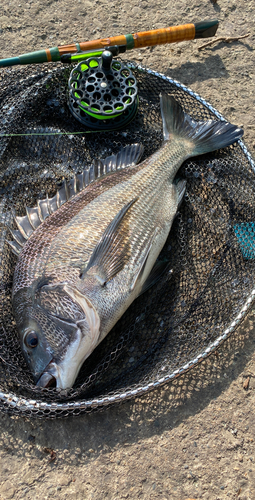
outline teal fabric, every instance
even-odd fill
[[[251,259],[255,258],[255,222],[244,222],[239,224],[235,224],[233,227],[234,231],[239,243],[243,256],[247,259]]]

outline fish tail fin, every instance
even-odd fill
[[[229,146],[241,138],[243,134],[243,129],[224,121],[217,121],[213,120],[205,121],[196,121],[183,111],[182,107],[176,102],[174,98],[162,92],[160,99],[161,110],[163,125],[164,140],[170,140],[174,137],[182,138],[190,143],[191,147],[188,157],[195,156],[213,151]]]

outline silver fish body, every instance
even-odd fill
[[[36,209],[28,209],[27,219],[17,219],[18,231],[12,231],[15,240],[13,246],[19,254],[14,276],[13,293],[13,308],[24,354],[38,385],[47,386],[53,382],[59,388],[68,388],[72,386],[84,361],[107,334],[136,297],[155,282],[162,268],[155,263],[169,233],[172,223],[185,191],[185,181],[174,182],[175,175],[186,158],[229,145],[241,137],[242,130],[226,122],[196,122],[186,115],[173,98],[165,94],[160,98],[165,141],[160,150],[138,165],[142,152],[140,145],[128,146],[124,151],[97,164],[93,172],[95,179],[84,188],[86,171],[69,186],[65,186],[66,200],[61,206],[61,193]]]

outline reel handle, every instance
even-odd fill
[[[108,71],[112,68],[111,67],[113,56],[112,52],[108,50],[104,50],[101,57],[102,61],[101,64],[102,68],[106,71]]]

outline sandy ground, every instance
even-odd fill
[[[127,499],[166,499],[181,500],[194,499],[223,500],[227,499],[250,500],[255,499],[255,421],[254,417],[255,395],[255,314],[251,311],[237,332],[211,357],[173,383],[136,400],[92,414],[57,421],[27,420],[0,414],[0,499]],[[145,1],[132,0],[110,3],[105,0],[79,0],[72,4],[66,0],[17,0],[11,0],[0,4],[0,45],[2,57],[75,41],[133,32],[213,18],[221,20],[218,36],[240,36],[250,33],[248,38],[230,43],[220,42],[199,52],[200,41],[188,42],[132,52],[127,56],[181,81],[203,96],[231,121],[244,127],[246,143],[252,154],[255,148],[254,127],[254,92],[255,86],[254,63],[255,38],[254,33],[255,11],[254,2],[221,0],[214,4],[207,0]]]

